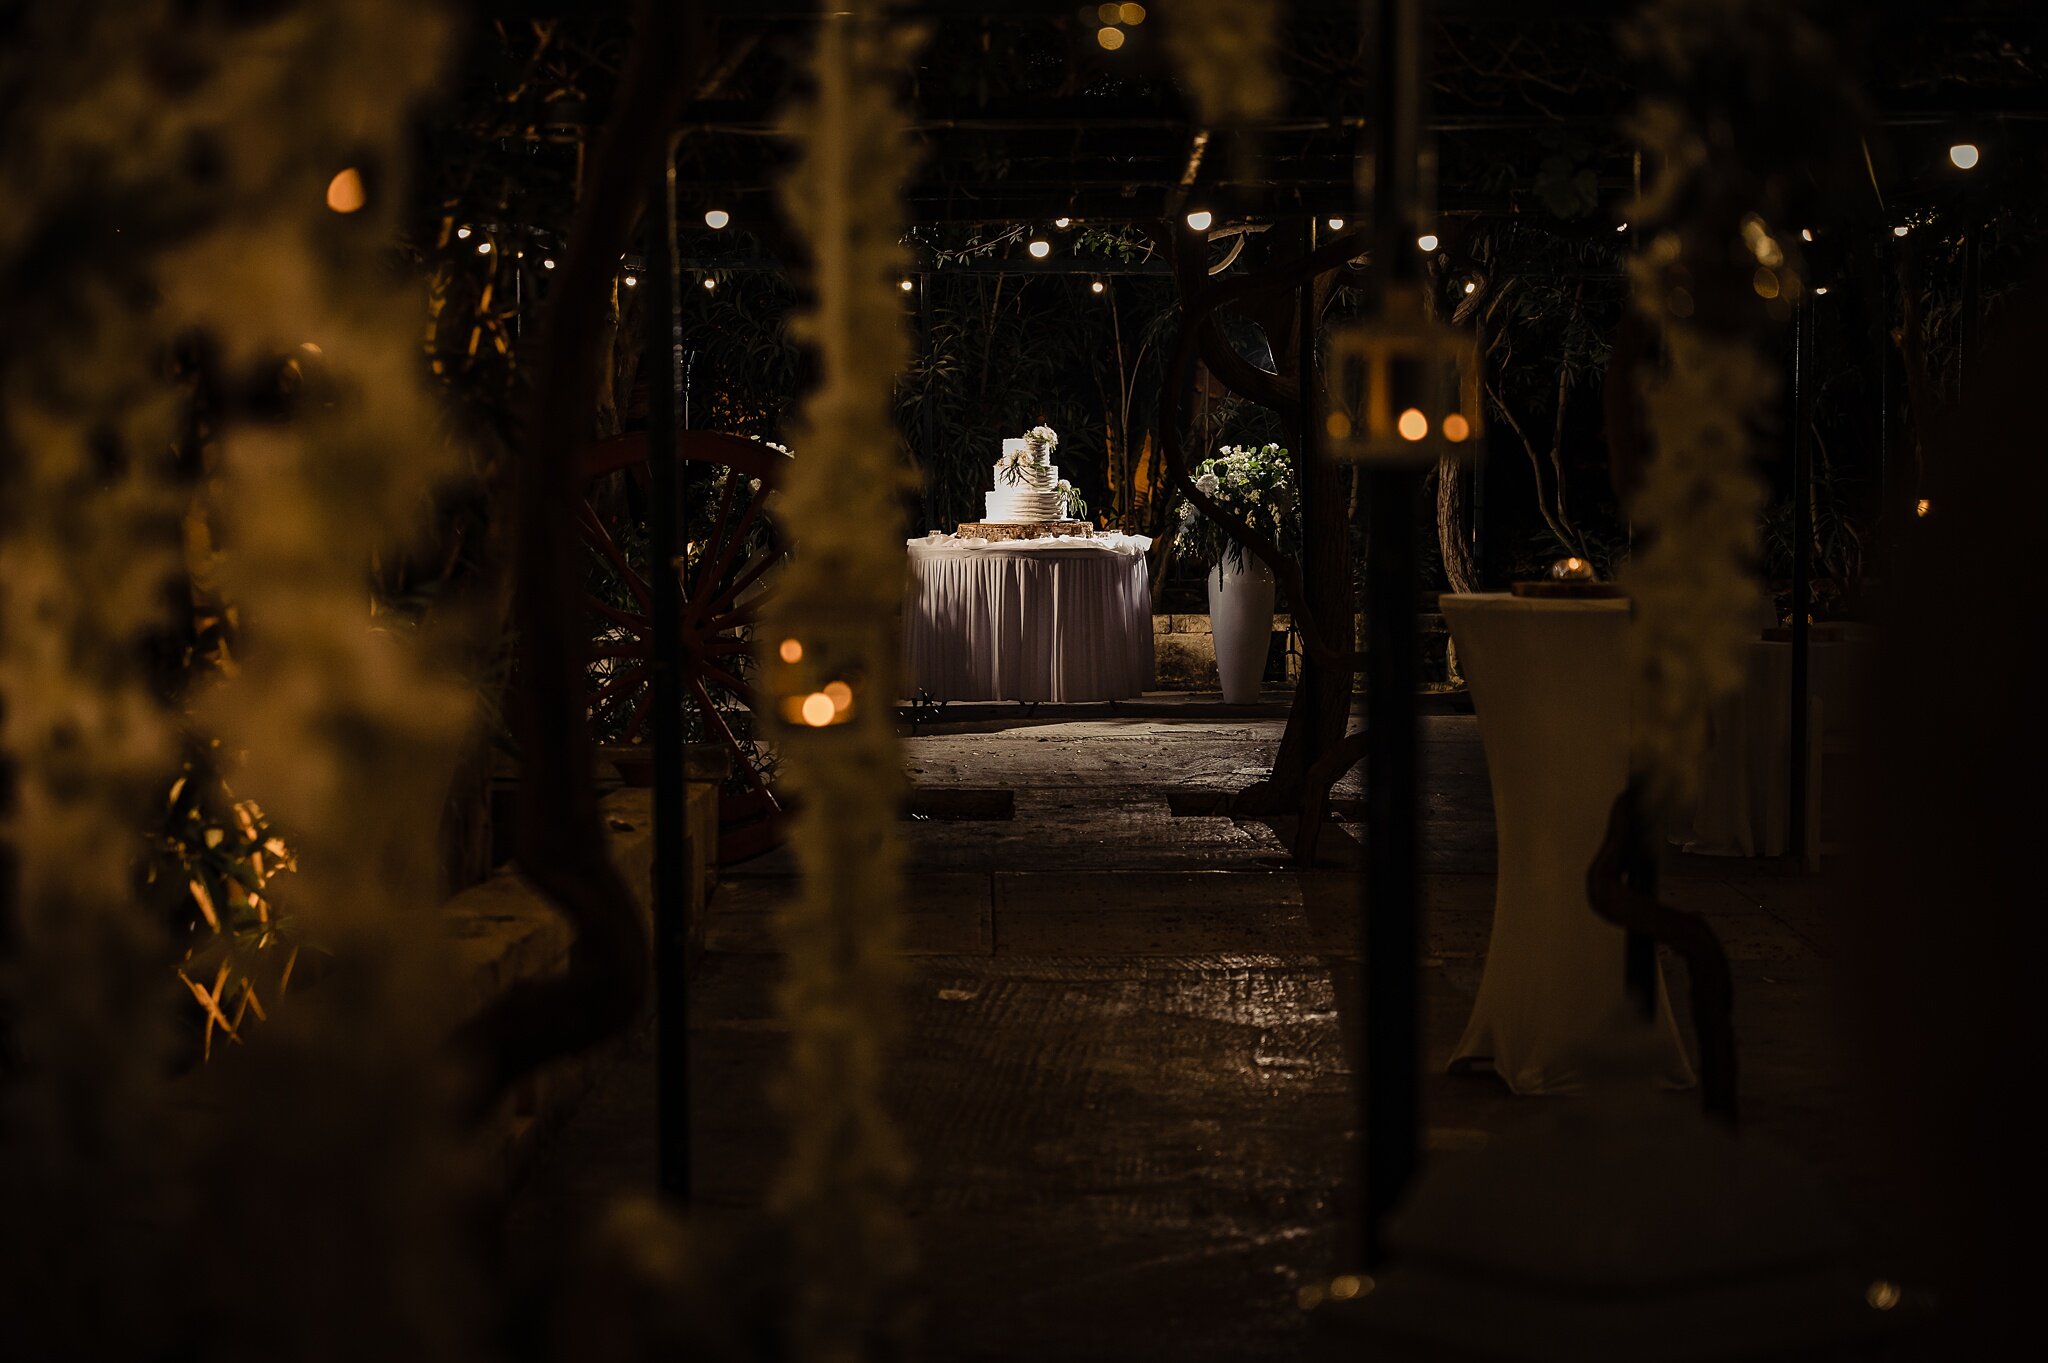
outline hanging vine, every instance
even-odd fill
[[[797,322],[798,335],[816,351],[821,382],[801,405],[790,439],[804,453],[792,465],[779,512],[796,551],[768,623],[756,633],[782,703],[786,778],[801,801],[791,835],[804,886],[781,923],[788,970],[779,998],[791,1032],[790,1057],[775,1090],[789,1128],[789,1152],[771,1196],[791,1238],[792,1357],[847,1361],[890,1351],[906,1330],[899,1296],[910,1267],[911,1241],[899,1204],[908,1158],[881,1096],[884,1068],[898,1025],[901,876],[895,820],[903,767],[894,722],[897,648],[894,629],[904,562],[898,497],[905,483],[893,406],[894,385],[910,359],[895,282],[907,265],[900,194],[913,161],[893,90],[920,38],[887,22],[882,0],[855,0],[822,23],[810,67],[812,90],[786,117],[800,156],[780,187],[785,211],[810,248],[815,303]]]

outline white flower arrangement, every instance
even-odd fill
[[[1062,479],[1055,486],[1054,491],[1060,496],[1062,518],[1068,520],[1079,520],[1085,518],[1088,512],[1087,504],[1070,481]]]
[[[1293,468],[1286,449],[1271,443],[1259,447],[1225,446],[1195,468],[1194,487],[1234,517],[1260,532],[1286,552],[1293,553],[1299,536]],[[1183,501],[1177,510],[1181,528],[1176,537],[1176,552],[1207,567],[1241,560],[1244,551],[1192,501]]]
[[[1029,478],[1030,474],[1049,470],[1051,454],[1058,444],[1058,437],[1049,427],[1039,426],[1026,433],[1019,443],[1005,441],[1005,449],[996,466],[996,474],[1000,483],[1012,486],[1029,482],[1041,487],[1046,484]]]

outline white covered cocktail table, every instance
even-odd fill
[[[909,688],[937,700],[1102,701],[1137,697],[1152,683],[1153,635],[1145,536],[1098,535],[997,542],[941,535],[908,541],[909,577],[905,615],[905,657]]]
[[[1497,835],[1497,887],[1489,950],[1471,1018],[1452,1056],[1451,1067],[1490,1067],[1518,1094],[1570,1093],[1596,1078],[1683,1088],[1695,1081],[1659,977],[1654,1023],[1645,1029],[1628,1005],[1624,981],[1624,932],[1597,917],[1586,898],[1586,871],[1603,838],[1612,802],[1625,786],[1628,770],[1630,604],[1620,599],[1524,599],[1504,594],[1444,594],[1441,603],[1475,707],[1489,768]]]

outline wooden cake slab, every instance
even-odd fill
[[[1092,523],[1085,521],[1057,521],[1026,523],[997,523],[977,522],[961,523],[957,532],[961,538],[977,538],[994,542],[1092,534],[1095,529]]]

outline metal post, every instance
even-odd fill
[[[1423,471],[1369,464],[1363,473],[1369,532],[1363,606],[1367,634],[1366,861],[1361,912],[1364,922],[1362,1111],[1360,1260],[1370,1270],[1385,1262],[1384,1221],[1400,1201],[1418,1165],[1419,1082],[1418,1077],[1417,769],[1414,695],[1418,666],[1415,614],[1415,518]],[[1412,278],[1416,267],[1420,61],[1418,0],[1379,0],[1376,19],[1382,95],[1372,186],[1377,275],[1391,283]]]
[[[1795,309],[1792,407],[1795,426],[1792,453],[1793,500],[1792,507],[1791,675],[1789,828],[1788,847],[1794,862],[1803,866],[1808,855],[1807,837],[1810,778],[1808,759],[1809,737],[1810,647],[1808,618],[1810,613],[1812,363],[1815,319],[1811,293],[1804,294]]]
[[[651,491],[652,666],[654,773],[653,805],[654,849],[652,872],[656,1006],[658,1178],[661,1194],[685,1205],[692,1197],[687,977],[686,966],[690,855],[687,843],[685,749],[682,722],[681,558],[679,550],[681,509],[677,448],[682,423],[679,372],[682,350],[672,141],[657,177],[647,219],[648,305],[647,357]]]

